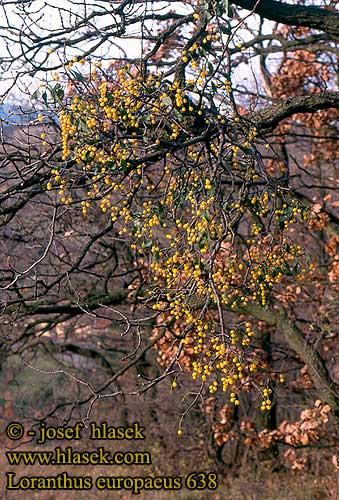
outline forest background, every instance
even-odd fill
[[[218,475],[219,486],[215,491],[181,492],[183,498],[266,498],[338,498],[339,355],[338,346],[339,221],[338,130],[338,54],[339,18],[336,1],[283,3],[269,0],[206,1],[69,1],[65,3],[11,0],[1,2],[1,61],[0,238],[1,252],[0,307],[1,426],[4,432],[11,421],[23,422],[26,431],[42,424],[60,426],[103,421],[126,427],[138,420],[145,428],[153,465],[143,466],[143,475],[187,475],[194,470]],[[42,449],[26,434],[18,441],[4,437],[4,449]],[[101,475],[101,468],[72,466],[68,470],[77,475]],[[44,466],[17,466],[17,474],[47,474]],[[150,491],[149,498],[177,498],[178,493]],[[119,474],[140,474],[140,466],[119,469]],[[93,492],[67,492],[69,498],[94,496]],[[94,441],[83,439],[77,446],[90,449]],[[25,494],[53,498],[50,491]],[[10,492],[7,497],[22,498],[23,493]],[[7,472],[6,454],[1,467]]]

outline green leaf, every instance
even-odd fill
[[[70,72],[74,79],[75,79],[80,82],[85,82],[86,80],[86,79],[82,74],[77,71],[73,70],[70,71]]]
[[[154,243],[153,239],[151,239],[145,243],[144,248],[149,248],[153,246],[154,244]]]
[[[61,104],[64,97],[64,90],[60,83],[57,83],[51,91],[52,96],[54,100],[54,102]]]
[[[227,25],[221,25],[220,28],[223,33],[229,35],[231,34],[231,28],[228,22]]]
[[[48,102],[48,96],[46,91],[44,92],[43,92],[42,96],[41,96],[46,106],[47,106]]]

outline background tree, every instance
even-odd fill
[[[231,465],[263,448],[262,457],[275,457],[283,444],[298,448],[313,445],[336,446],[339,412],[337,358],[338,219],[337,172],[338,104],[337,66],[339,19],[333,1],[320,6],[271,2],[174,2],[127,2],[71,3],[67,10],[47,4],[41,12],[33,2],[3,2],[3,38],[7,54],[2,59],[4,98],[19,89],[29,93],[30,111],[10,106],[4,123],[27,117],[20,136],[7,127],[3,127],[1,209],[3,261],[1,292],[4,361],[17,354],[32,366],[43,348],[63,367],[49,369],[77,381],[81,390],[76,407],[84,405],[88,419],[98,398],[143,394],[168,376],[173,386],[190,391],[179,419],[179,435],[183,433],[185,417],[196,404],[210,420],[210,451],[222,469],[227,461],[226,447],[231,446]],[[88,381],[89,364],[82,375],[73,353],[99,363],[94,383]],[[45,413],[75,412],[74,402],[62,399]],[[124,383],[124,375],[136,365],[140,376],[136,388]],[[126,326],[121,339],[111,335],[108,326],[117,321]],[[285,459],[301,465],[296,456],[288,452]],[[108,328],[96,335],[93,330],[98,323]],[[158,352],[157,368],[151,354]]]

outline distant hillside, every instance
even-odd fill
[[[39,113],[43,114],[47,118],[51,119],[56,122],[58,121],[56,114],[50,111],[46,111],[27,109],[26,107],[13,104],[7,105],[2,104],[0,107],[0,124],[4,127],[12,126],[17,125],[23,125],[29,123],[37,122]]]

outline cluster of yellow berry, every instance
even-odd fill
[[[271,388],[268,387],[263,390],[263,399],[261,405],[261,410],[264,411],[270,411],[272,407],[272,400],[270,399],[273,392]]]
[[[286,235],[289,225],[303,220],[304,211],[296,201],[287,200],[283,191],[267,187],[258,188],[255,181],[261,176],[250,150],[259,138],[255,127],[240,129],[238,116],[233,120],[237,141],[228,143],[223,142],[223,114],[209,115],[202,98],[193,107],[190,94],[190,84],[177,80],[169,82],[156,73],[143,78],[134,67],[127,65],[115,71],[111,79],[97,71],[94,86],[92,73],[87,93],[72,95],[70,105],[60,111],[62,138],[62,160],[77,165],[61,170],[52,170],[47,189],[58,187],[62,203],[73,203],[71,175],[81,172],[86,180],[86,189],[82,188],[80,202],[84,216],[96,204],[111,218],[121,237],[130,242],[130,250],[147,258],[148,266],[146,303],[172,326],[179,326],[177,341],[167,334],[157,345],[163,363],[179,349],[193,378],[208,382],[211,395],[219,389],[231,392],[230,401],[238,406],[240,389],[260,368],[259,362],[252,356],[251,345],[255,332],[249,321],[228,325],[223,313],[246,307],[251,301],[266,306],[274,289],[285,277],[293,274],[296,263],[303,252],[299,246],[291,243]],[[211,123],[216,123],[219,131],[210,141],[190,141],[194,128],[182,118],[187,111],[199,117],[205,113]],[[199,89],[206,81],[209,70],[201,65],[201,69],[193,81]],[[200,47],[193,45],[183,57],[194,56]],[[269,410],[272,402],[266,393],[262,406]],[[232,90],[230,80],[225,80],[224,91],[229,94]],[[227,170],[220,158],[226,158]],[[229,181],[227,174],[236,176]]]

